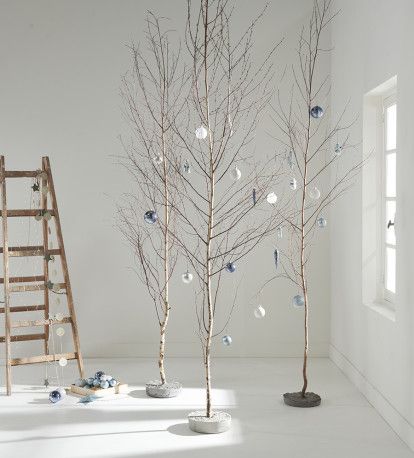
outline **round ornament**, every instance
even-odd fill
[[[100,387],[103,389],[105,389],[109,388],[109,382],[106,380],[102,380],[100,383]]]
[[[55,319],[58,321],[62,321],[64,317],[62,313],[56,313],[55,315]]]
[[[183,283],[188,284],[192,282],[193,278],[193,274],[187,271],[188,272],[186,272],[182,274],[182,279]]]
[[[159,165],[163,163],[163,157],[160,155],[156,155],[153,159],[154,163],[157,165]]]
[[[290,169],[292,170],[294,167],[294,153],[291,149],[288,154],[287,161]]]
[[[65,333],[65,329],[61,327],[58,327],[56,330],[56,332],[57,336],[62,337]]]
[[[323,217],[319,217],[316,222],[317,226],[320,228],[325,228],[327,225],[327,220]]]
[[[290,179],[289,186],[291,190],[296,190],[297,188],[297,182],[296,177],[295,179],[294,177]]]
[[[49,399],[51,403],[56,403],[61,400],[62,397],[59,391],[58,390],[54,390],[49,393]]]
[[[43,215],[43,218],[47,221],[49,221],[51,218],[51,213],[49,211],[45,211]]]
[[[296,295],[295,297],[294,295],[292,302],[294,307],[297,308],[303,307],[305,303],[304,301],[304,297],[301,295]]]
[[[195,130],[195,134],[197,139],[201,140],[206,138],[208,133],[207,129],[202,125]]]
[[[86,383],[90,386],[93,386],[94,379],[93,377],[89,377],[86,381],[88,382]]]
[[[41,213],[37,213],[35,216],[35,220],[38,221],[42,220],[42,215]]]
[[[310,113],[313,118],[317,119],[322,117],[324,113],[323,108],[319,106],[315,106],[311,108]]]
[[[266,199],[269,204],[276,204],[277,200],[278,199],[276,194],[273,192],[269,192],[271,193],[267,194]]]
[[[234,181],[238,181],[241,177],[241,173],[240,169],[236,166],[235,168],[231,170],[230,175],[232,180]]]
[[[155,210],[150,210],[146,212],[145,211],[144,218],[145,222],[149,224],[153,224],[158,221],[158,216]]]
[[[336,156],[340,156],[342,152],[342,146],[338,143],[336,143],[334,150]]]
[[[118,382],[117,381],[116,379],[112,379],[109,381],[109,385],[112,387],[116,386]]]
[[[59,292],[61,288],[60,287],[58,283],[54,283],[52,287],[52,291],[57,293],[58,292]]]
[[[68,360],[66,358],[62,357],[59,360],[59,365],[62,367],[64,367],[68,364]]]
[[[235,263],[231,262],[230,262],[226,264],[225,269],[226,271],[230,273],[234,273],[236,269],[236,267]]]
[[[309,197],[313,200],[318,200],[320,198],[321,194],[320,190],[315,186],[314,187],[310,189],[309,193]]]
[[[77,379],[74,384],[79,387],[83,387],[87,384],[87,380],[83,379],[79,378],[81,379]]]
[[[184,172],[189,174],[190,172],[191,174],[191,167],[189,162],[187,161],[189,160],[185,160],[184,165],[183,163],[183,168]]]
[[[93,386],[96,387],[100,386],[101,381],[99,379],[95,378],[93,381]]]
[[[226,346],[230,346],[232,344],[232,340],[231,336],[227,335],[226,335],[222,337],[222,343]]]
[[[260,319],[265,317],[266,312],[262,305],[258,305],[253,311],[255,318]]]
[[[105,377],[105,375],[104,371],[98,371],[95,373],[95,377],[93,378],[100,380],[101,380],[104,375]]]

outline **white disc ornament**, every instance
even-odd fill
[[[297,188],[297,182],[296,178],[292,177],[289,183],[289,186],[291,190],[296,190]]]
[[[253,311],[255,318],[260,319],[265,317],[266,312],[262,305],[258,305]]]
[[[61,367],[65,367],[66,366],[68,362],[66,358],[63,357],[59,359],[59,364]]]
[[[187,271],[188,272],[186,272],[182,274],[182,279],[183,283],[188,284],[192,282],[193,278],[193,274]]]
[[[62,313],[56,313],[55,318],[58,321],[62,321],[64,317]]]
[[[206,138],[208,133],[207,129],[202,125],[195,130],[195,134],[197,139],[201,140]]]
[[[57,336],[62,337],[65,333],[65,329],[61,327],[58,327],[56,330],[56,332]]]
[[[241,177],[241,173],[240,169],[236,166],[230,173],[231,179],[234,181],[238,181]]]
[[[313,200],[318,200],[320,198],[321,194],[320,190],[315,186],[314,187],[310,189],[309,193],[309,197]]]
[[[278,199],[276,194],[273,192],[269,192],[271,193],[267,194],[266,199],[269,204],[276,204],[277,200]]]

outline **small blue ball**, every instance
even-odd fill
[[[61,394],[58,390],[54,390],[49,393],[49,399],[51,403],[56,403],[61,400],[62,397]]]
[[[324,217],[320,217],[318,218],[316,223],[319,228],[325,228],[327,225],[327,221]]]
[[[320,118],[323,116],[324,112],[321,106],[315,106],[311,108],[310,113],[313,118]]]
[[[75,385],[79,387],[84,387],[87,383],[88,382],[84,379],[78,379],[75,381]]]
[[[95,377],[94,378],[99,380],[106,374],[102,371],[98,371],[95,373]]]
[[[157,212],[153,210],[148,210],[150,211],[145,212],[144,217],[145,222],[149,224],[154,224],[156,221],[157,223],[158,217]]]
[[[89,377],[87,380],[87,384],[90,386],[93,386],[94,379],[93,377]]]
[[[226,264],[225,269],[227,272],[231,273],[235,272],[236,268],[236,267],[235,263],[231,262],[230,262]]]
[[[294,307],[303,307],[305,303],[304,298],[302,295],[296,295],[295,297],[294,295],[292,302]]]
[[[222,337],[222,341],[225,346],[230,346],[232,342],[232,340],[231,336],[227,335],[226,335]]]
[[[109,381],[109,385],[112,387],[116,386],[117,385],[117,381],[116,379],[112,379]]]
[[[102,389],[106,389],[109,388],[109,382],[105,380],[104,380],[100,382],[100,386]]]
[[[96,379],[94,379],[93,382],[93,386],[96,387],[100,386],[100,380]]]

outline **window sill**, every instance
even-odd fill
[[[396,314],[395,310],[389,302],[385,301],[381,301],[377,300],[369,303],[365,303],[364,305],[374,311],[380,314],[391,321],[395,322],[396,320]]]

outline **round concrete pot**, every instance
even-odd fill
[[[161,381],[151,381],[146,384],[146,394],[151,397],[160,398],[170,398],[175,397],[180,394],[182,389],[182,385],[178,382],[170,382],[162,384]]]
[[[283,396],[285,404],[290,406],[304,408],[315,407],[321,405],[321,398],[318,394],[311,392],[306,392],[303,398],[301,392],[295,392],[293,393],[285,393]]]
[[[215,434],[224,432],[230,429],[231,423],[231,415],[225,412],[217,411],[213,412],[210,418],[207,417],[205,411],[195,411],[188,414],[189,428],[193,431],[198,433],[209,434]]]

